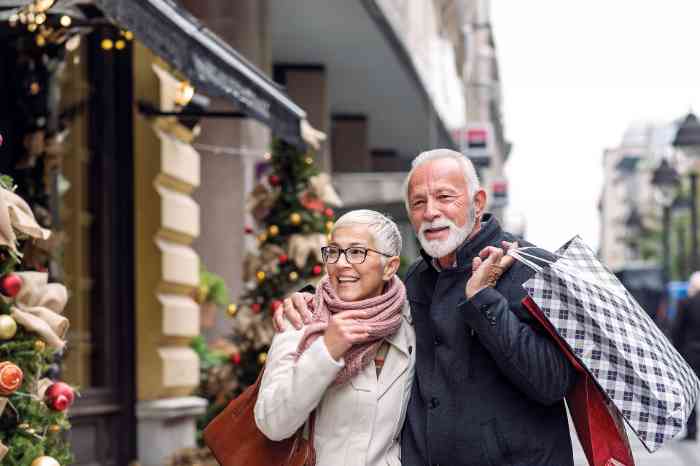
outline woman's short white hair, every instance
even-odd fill
[[[700,292],[700,271],[696,271],[691,275],[689,279],[688,292],[688,297],[693,297]]]
[[[383,253],[393,256],[400,256],[402,247],[402,240],[400,232],[396,223],[386,216],[376,211],[365,209],[351,210],[336,220],[332,232],[342,227],[362,225],[367,227],[373,239],[376,249]]]
[[[460,153],[449,149],[442,148],[423,152],[412,160],[412,167],[404,182],[403,190],[406,209],[409,212],[409,182],[415,170],[420,166],[430,161],[442,159],[452,159],[457,161],[462,169],[467,186],[469,199],[473,199],[475,194],[482,188],[475,167],[467,157]]]

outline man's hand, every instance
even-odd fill
[[[313,299],[313,295],[309,293],[301,293],[297,292],[284,300],[283,305],[277,308],[273,314],[273,326],[276,332],[281,332],[285,330],[285,325],[284,321],[285,317],[297,330],[303,327],[304,324],[312,321],[312,314],[308,308],[307,303]]]
[[[369,326],[360,323],[357,319],[365,317],[365,311],[361,310],[354,310],[337,313],[331,316],[329,324],[324,333],[324,342],[331,356],[337,361],[356,343],[363,341],[369,337]]]
[[[502,241],[503,249],[492,246],[488,246],[481,251],[478,256],[473,259],[472,266],[472,274],[467,282],[465,292],[467,299],[470,299],[483,289],[487,287],[493,287],[503,273],[508,270],[515,260],[512,256],[505,255],[508,249],[513,248],[517,248],[517,242],[511,243]]]

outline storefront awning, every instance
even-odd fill
[[[292,101],[280,87],[202,24],[193,16],[172,0],[93,0],[107,16],[132,31],[137,39],[188,78],[199,91],[210,96],[230,99],[245,114],[269,126],[275,135],[293,144],[301,145],[300,123],[305,117],[305,112]]]

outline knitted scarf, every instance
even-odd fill
[[[317,338],[321,337],[328,326],[330,315],[352,310],[363,310],[367,311],[367,317],[361,322],[370,326],[369,337],[354,346],[344,354],[345,366],[335,378],[334,385],[342,385],[356,375],[373,360],[384,339],[394,334],[400,328],[402,308],[406,297],[406,290],[404,284],[395,276],[388,282],[383,293],[376,297],[358,301],[347,302],[340,299],[334,291],[327,276],[318,284],[314,299],[309,305],[313,315],[313,321],[306,326],[305,332],[296,352],[300,356]]]

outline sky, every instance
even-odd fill
[[[644,121],[669,122],[685,115],[691,108],[700,112],[700,2],[693,0],[597,0],[581,1],[527,0],[491,0],[493,26],[503,88],[503,108],[506,136],[514,145],[506,169],[509,182],[509,199],[511,212],[522,212],[527,222],[527,239],[541,246],[554,250],[577,233],[595,249],[598,245],[599,226],[597,206],[602,184],[602,157],[604,149],[619,145],[625,130],[631,124]]]

